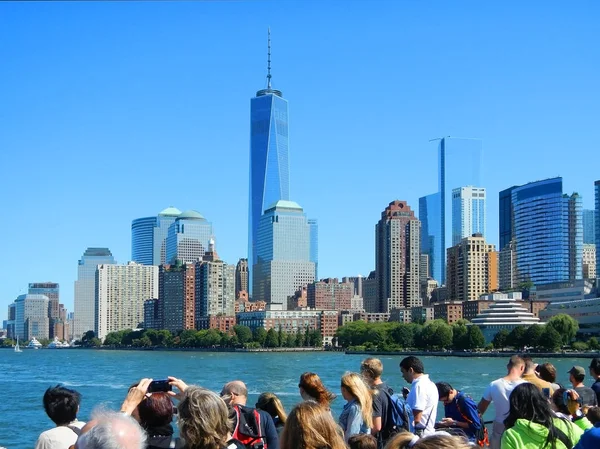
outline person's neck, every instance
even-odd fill
[[[236,401],[231,404],[233,405],[246,406],[246,400],[237,399]]]
[[[423,373],[415,373],[413,376],[413,381],[414,381],[420,378],[426,374]]]
[[[531,375],[535,376],[535,372],[533,370],[531,371],[527,371],[523,373],[522,377],[527,376],[525,375],[529,376],[533,376]]]
[[[382,384],[384,382],[380,379],[382,378],[377,378],[372,381],[372,385],[374,385],[374,386]]]
[[[520,379],[522,375],[523,374],[519,372],[514,370],[512,370],[508,372],[507,376],[504,377],[504,379],[510,381],[514,381]]]
[[[584,382],[574,382],[573,384],[572,382],[573,388],[578,388],[586,386],[582,383]]]

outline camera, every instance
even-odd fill
[[[155,392],[167,392],[172,390],[172,386],[169,384],[169,380],[157,380],[151,382],[148,388],[148,392],[150,393]]]

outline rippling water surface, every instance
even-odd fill
[[[143,377],[162,379],[169,375],[179,377],[191,384],[197,384],[219,392],[225,382],[236,379],[245,380],[250,392],[249,404],[254,404],[260,392],[271,391],[280,396],[288,410],[300,400],[297,387],[300,374],[306,371],[316,371],[328,387],[338,395],[333,405],[334,416],[338,416],[344,402],[339,393],[340,377],[346,371],[358,371],[363,356],[337,353],[216,353],[194,352],[63,350],[24,350],[21,354],[5,349],[0,351],[0,384],[2,388],[0,403],[0,447],[11,449],[33,448],[38,434],[54,425],[43,411],[42,398],[45,389],[52,385],[61,384],[77,390],[83,395],[79,418],[86,421],[94,407],[101,405],[118,410],[129,385]],[[424,364],[433,381],[447,381],[457,388],[466,392],[478,401],[489,382],[505,374],[507,359],[479,358],[423,357]],[[398,392],[405,385],[398,368],[401,356],[383,356],[384,380]],[[589,360],[555,359],[551,361],[558,369],[560,382],[568,383],[567,371],[573,365],[589,366]],[[485,419],[491,419],[493,412],[488,410]]]

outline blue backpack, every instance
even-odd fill
[[[390,433],[392,434],[405,431],[414,433],[414,416],[411,408],[402,397],[396,394],[389,394],[388,392],[384,392],[389,399],[389,412],[388,416],[391,420],[390,424],[385,426],[390,429]]]

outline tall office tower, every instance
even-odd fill
[[[381,218],[376,227],[376,270],[378,282],[377,295],[379,301],[378,312],[391,312],[393,309],[423,305],[420,295],[419,275],[420,255],[420,230],[421,224],[405,201],[396,200],[390,203],[382,213]]]
[[[318,223],[317,219],[307,219],[310,227],[310,261],[315,264],[315,279],[318,279]]]
[[[315,280],[315,263],[310,261],[310,226],[302,208],[296,202],[280,200],[265,211],[261,218],[256,249],[256,262],[251,273],[253,277],[253,301],[266,301],[271,310],[287,310],[287,296],[292,296],[298,289],[307,285]]]
[[[595,215],[597,218],[595,221],[595,234],[596,256],[596,267],[600,267],[600,180],[595,181]]]
[[[202,258],[208,247],[208,243],[213,235],[213,231],[212,224],[205,219],[201,214],[196,211],[190,210],[183,213],[176,218],[175,222],[170,225],[166,242],[166,260],[172,264],[178,260],[184,263],[193,263]]]
[[[419,218],[421,222],[421,254],[427,255],[428,259],[430,277],[439,281],[444,277],[442,273],[445,266],[445,255],[439,254],[439,249],[441,246],[441,236],[442,232],[441,223],[441,197],[439,193],[436,193],[419,198]]]
[[[195,307],[195,267],[193,263],[183,264],[179,262],[172,265],[161,265],[159,268],[159,283],[158,306],[159,307],[158,316],[162,318],[162,327],[172,332],[176,332],[189,329],[194,329]]]
[[[478,299],[480,295],[498,290],[498,255],[493,244],[487,244],[483,236],[475,233],[473,236],[462,239],[460,243],[448,249],[447,254],[447,277],[448,299],[453,300],[466,301]]]
[[[133,220],[131,225],[132,237],[132,255],[131,260],[137,263],[148,265],[160,265],[166,263],[166,240],[170,225],[174,223],[176,219],[182,213],[177,208],[169,207],[160,212],[157,217],[146,217]]]
[[[18,338],[22,340],[28,340],[34,337],[38,339],[42,338],[46,339],[49,338],[49,321],[48,312],[49,300],[46,295],[38,294],[27,294],[18,296],[14,303],[15,305],[15,333]]]
[[[463,238],[468,237],[474,234],[481,234],[485,239],[486,217],[486,192],[485,188],[468,186],[453,189],[452,196],[452,246],[457,245]]]
[[[221,315],[224,316],[235,316],[235,266],[227,264],[220,260],[214,248],[214,241],[210,242],[209,250],[202,261],[196,262],[195,270],[196,272],[195,295],[195,318],[196,328],[203,328],[199,321],[203,318]]]
[[[96,336],[102,340],[111,332],[138,328],[144,321],[144,300],[156,298],[158,294],[158,267],[151,265],[142,265],[130,261],[127,265],[103,264],[98,266],[96,273],[96,315],[97,319],[95,329]]]
[[[14,339],[16,338],[15,329],[16,309],[16,305],[13,301],[13,303],[9,304],[8,309],[6,329],[7,333],[7,338]]]
[[[419,219],[424,222],[424,228],[428,234],[427,238],[433,246],[429,246],[426,240],[422,246],[422,251],[430,255],[434,279],[441,284],[445,284],[446,268],[446,251],[452,242],[452,195],[453,189],[465,186],[481,186],[482,140],[459,138],[445,137],[438,140],[438,196],[429,195],[420,199],[420,205],[425,201],[427,207],[425,211],[419,210]],[[433,209],[436,204],[439,208]]]
[[[352,299],[354,295],[354,291],[355,285],[351,282],[345,282],[339,283],[337,278],[328,278],[320,281],[308,284],[307,289],[307,303],[308,307],[319,310],[335,310],[339,311],[352,309]]]
[[[595,244],[596,215],[596,210],[583,209],[583,244]]]
[[[240,258],[236,266],[235,277],[235,299],[239,298],[240,292],[244,291],[244,292],[248,293],[249,284],[249,280],[248,275],[249,275],[248,264],[248,259]]]
[[[377,313],[379,310],[379,306],[380,302],[377,295],[377,275],[375,270],[372,270],[363,282],[363,305],[366,312],[371,313]]]
[[[531,282],[537,285],[581,279],[582,275],[583,230],[582,217],[582,201],[579,194],[563,195],[562,178],[558,177],[535,182],[512,188],[512,212],[513,220],[512,233],[515,244],[518,279],[518,283]]]
[[[95,329],[95,324],[97,319],[95,303],[96,295],[96,274],[97,266],[104,264],[116,264],[115,260],[108,248],[87,248],[82,257],[78,262],[78,277],[74,284],[74,313],[73,334],[74,338],[79,339],[86,332]]]
[[[44,282],[40,283],[29,283],[28,294],[39,294],[46,295],[49,300],[48,314],[49,320],[49,338],[54,338],[54,326],[61,318],[59,312],[59,283]]]
[[[278,200],[289,200],[288,119],[288,103],[282,96],[282,92],[271,88],[271,48],[269,31],[268,51],[267,88],[258,91],[255,97],[251,99],[250,164],[248,249],[248,257],[250,272],[250,290],[255,291],[252,287],[254,266],[258,261],[258,236],[262,213],[272,207]]]
[[[501,249],[498,254],[499,264],[499,290],[504,291],[513,290],[518,288],[518,279],[516,257],[516,251],[514,241],[508,241],[510,242]]]
[[[353,296],[363,297],[363,279],[362,275],[358,275],[358,276],[347,277],[343,277],[342,280],[343,283],[350,282],[354,284],[354,287]]]
[[[586,279],[596,279],[597,274],[596,257],[596,248],[595,244],[583,244],[583,258],[582,262],[583,278]]]
[[[514,238],[513,228],[514,224],[514,211],[512,201],[512,191],[518,186],[513,186],[500,192],[499,193],[499,250],[502,251]]]

